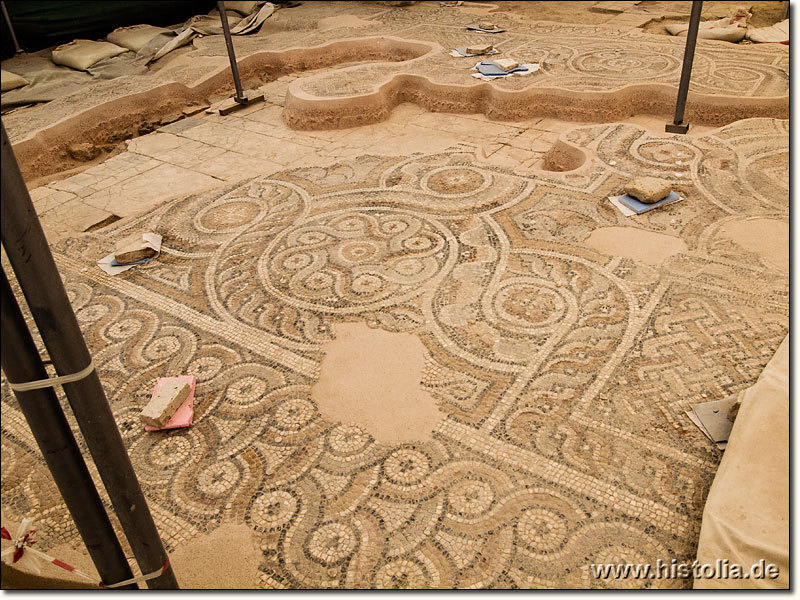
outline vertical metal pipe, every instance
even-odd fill
[[[29,391],[15,392],[20,408],[28,423],[29,427],[103,582],[109,584],[129,579],[133,576],[120,544],[53,388],[44,388]],[[3,269],[0,284],[0,330],[2,346],[2,368],[11,383],[19,383],[44,379],[48,376]],[[120,589],[139,589],[135,583]]]
[[[248,102],[244,97],[239,74],[231,35],[226,13],[225,2],[221,0],[216,3],[220,14],[221,21],[232,73],[236,92],[235,101],[242,103]]]
[[[91,358],[20,171],[4,126],[0,124],[0,198],[0,232],[5,250],[54,366],[59,376],[76,373],[86,368]],[[142,573],[158,571],[168,563],[167,556],[96,371],[88,377],[62,386]],[[155,589],[178,589],[178,584],[169,565],[160,576],[148,582],[148,587]]]
[[[703,2],[699,0],[693,0],[688,32],[684,55],[678,94],[675,111],[674,122],[665,127],[665,132],[676,133],[687,133],[689,125],[683,123],[684,114],[690,81],[694,55],[695,51]]]
[[[21,52],[21,48],[19,45],[10,17],[8,13],[4,2],[0,2],[0,8],[2,9],[2,13],[7,25],[15,48],[15,52],[17,53]]]

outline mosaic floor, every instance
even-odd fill
[[[228,523],[246,523],[260,543],[259,586],[274,588],[370,587],[459,588],[599,587],[588,570],[591,562],[693,561],[705,497],[720,457],[682,412],[693,402],[726,397],[752,384],[788,331],[788,273],[721,233],[725,226],[753,219],[788,224],[788,120],[743,120],[703,137],[654,136],[634,126],[619,124],[579,127],[561,136],[594,157],[576,171],[523,176],[477,162],[471,147],[405,158],[364,156],[329,167],[297,168],[173,202],[95,234],[60,241],[53,251],[165,544],[171,551]],[[445,416],[425,439],[385,444],[358,424],[323,417],[311,393],[334,330],[346,322],[417,336],[426,351],[421,385]],[[2,411],[2,505],[7,516],[35,518],[44,549],[78,537],[4,381]],[[189,372],[197,377],[196,420],[190,429],[145,435],[137,419],[157,376]],[[625,225],[681,238],[689,249],[657,265],[598,253],[583,241],[591,230]],[[636,218],[624,218],[605,200],[631,176],[647,174],[671,179],[686,201]],[[152,229],[165,236],[160,259],[113,278],[93,266],[123,234]],[[631,581],[627,586],[687,586],[686,581]]]

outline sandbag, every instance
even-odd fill
[[[627,194],[646,204],[651,204],[660,201],[670,194],[672,188],[670,182],[659,178],[643,176],[634,178],[625,184],[623,191]]]
[[[156,36],[162,33],[169,33],[171,30],[165,28],[157,27],[145,24],[117,28],[105,38],[110,42],[124,48],[137,52]]]
[[[694,581],[695,589],[788,588],[790,579],[789,566],[789,460],[790,456],[789,433],[789,338],[788,334],[755,383],[739,394],[741,405],[728,440],[728,444],[709,492],[703,513],[696,559],[701,564],[715,564],[719,559],[745,566],[747,570],[761,561],[779,568],[778,577],[739,579],[699,578]]]
[[[225,6],[226,10],[231,10],[235,11],[244,16],[250,15],[261,2],[257,1],[226,1]]]
[[[718,24],[705,27],[706,23],[701,23],[698,30],[698,38],[720,40],[736,43],[741,41],[745,36],[747,32],[746,28],[740,27],[736,24],[732,24],[722,25]],[[664,26],[671,35],[685,35],[688,30],[688,24],[668,24]],[[718,23],[716,22],[707,22],[710,23]]]
[[[87,71],[77,71],[67,67],[54,64],[50,57],[50,52],[41,52],[45,55],[22,53],[4,62],[6,69],[11,70],[28,81],[28,85],[4,92],[0,101],[0,107],[5,110],[15,106],[52,101],[57,98],[81,90],[94,79]]]
[[[75,40],[71,42],[60,46],[52,51],[51,60],[56,64],[66,66],[77,70],[86,71],[93,65],[103,59],[118,55],[130,50],[109,42],[102,42],[87,40]]]
[[[29,84],[28,80],[21,76],[11,72],[3,70],[0,70],[0,91],[4,92],[22,87]]]
[[[787,19],[769,27],[749,29],[747,33],[747,39],[755,43],[777,43],[789,45],[789,20]]]
[[[731,9],[730,16],[713,21],[700,22],[698,30],[698,38],[720,40],[737,43],[744,39],[747,32],[748,23],[752,15],[747,6],[738,6]],[[678,36],[687,34],[689,28],[689,24],[668,24],[664,26],[670,34]]]

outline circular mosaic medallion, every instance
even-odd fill
[[[350,556],[358,546],[358,538],[350,526],[339,522],[333,522],[321,526],[311,534],[307,542],[306,549],[312,559],[328,567],[338,564]]]
[[[256,496],[251,503],[248,513],[248,519],[255,528],[260,531],[273,531],[281,528],[289,523],[300,508],[300,504],[297,498],[289,491],[281,490],[275,490]]]
[[[200,470],[196,477],[196,486],[202,495],[208,498],[219,498],[225,496],[227,492],[236,486],[241,476],[238,466],[231,460],[224,460],[205,467]]]
[[[422,179],[421,185],[424,190],[443,196],[468,196],[483,191],[491,185],[491,177],[474,168],[465,166],[457,166],[455,167],[445,167],[433,170]]]
[[[256,221],[264,210],[263,204],[255,200],[244,198],[231,198],[222,202],[218,202],[199,212],[194,219],[194,223],[199,232],[210,233],[219,233],[239,228]]]
[[[389,481],[398,485],[407,486],[415,484],[420,482],[430,470],[430,461],[428,457],[420,451],[410,448],[400,448],[388,456],[383,465],[384,473]]]
[[[674,74],[680,70],[680,63],[678,59],[661,51],[650,50],[632,47],[627,47],[623,50],[611,49],[594,50],[581,53],[569,60],[569,67],[576,72],[593,75],[631,80],[651,79]]]
[[[543,508],[532,508],[525,511],[520,518],[516,526],[516,533],[519,538],[528,549],[534,552],[553,552],[563,547],[568,542],[568,526],[565,517],[553,511]]]
[[[495,492],[491,485],[485,481],[467,479],[458,482],[449,489],[447,495],[447,499],[452,509],[460,516],[468,518],[475,518],[487,512],[495,501]]]
[[[424,565],[418,561],[402,558],[392,561],[382,566],[377,572],[375,576],[375,587],[379,589],[424,589],[430,587],[430,579]]]
[[[323,214],[283,231],[269,246],[258,262],[258,275],[269,291],[295,306],[329,313],[352,314],[402,302],[418,294],[425,285],[441,275],[455,261],[453,236],[444,226],[423,216],[395,210],[362,208]]]

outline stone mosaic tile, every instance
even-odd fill
[[[585,150],[588,160],[574,171],[522,175],[478,162],[470,147],[404,157],[361,156],[329,167],[299,167],[174,201],[90,235],[61,240],[53,250],[124,439],[166,545],[173,549],[230,521],[246,523],[260,539],[259,585],[266,588],[389,588],[688,587],[691,582],[675,580],[608,582],[591,579],[590,562],[693,561],[705,497],[721,456],[682,412],[694,401],[731,395],[753,383],[788,330],[788,274],[719,233],[724,224],[756,217],[788,223],[788,121],[753,118],[696,138],[651,134],[631,124],[581,126],[563,133],[560,140]],[[345,320],[417,335],[427,351],[422,383],[446,415],[428,440],[390,445],[374,438],[360,425],[323,418],[311,395],[333,326]],[[2,384],[2,506],[7,515],[36,519],[44,548],[75,539],[75,532],[7,386]],[[157,435],[143,433],[137,418],[158,376],[189,372],[197,377],[194,426]],[[584,242],[590,230],[623,225],[680,237],[689,249],[657,266],[599,253]],[[684,202],[628,220],[604,200],[632,175],[666,176],[685,197]],[[92,265],[119,237],[147,228],[165,236],[159,260],[110,278]]]

